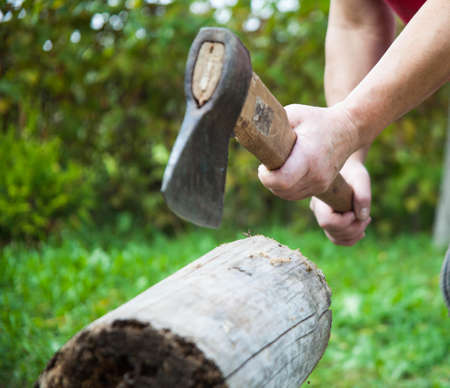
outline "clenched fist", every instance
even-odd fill
[[[259,165],[258,174],[259,178],[263,185],[281,198],[288,200],[298,200],[323,193],[328,189],[345,162],[350,155],[359,148],[359,137],[356,129],[345,110],[338,104],[328,108],[322,108],[296,104],[285,107],[290,125],[297,134],[297,140],[290,155],[282,167],[276,170],[270,171],[263,165]]]

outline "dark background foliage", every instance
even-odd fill
[[[0,238],[7,241],[12,238],[41,239],[62,225],[90,222],[96,225],[119,224],[126,228],[135,221],[150,231],[157,228],[169,232],[187,227],[167,209],[159,192],[162,174],[184,113],[183,79],[185,62],[190,44],[201,26],[224,25],[238,34],[251,52],[254,69],[283,104],[296,103],[324,105],[323,81],[324,45],[328,7],[328,1],[301,0],[300,7],[289,7],[293,2],[260,1],[224,1],[218,2],[113,0],[107,1],[15,1],[2,4],[0,29],[0,127],[2,146],[0,152]],[[374,202],[373,211],[376,230],[386,234],[400,230],[430,230],[438,195],[446,121],[447,95],[441,91],[405,118],[384,131],[369,153],[368,166],[372,174]],[[305,202],[289,203],[274,198],[256,179],[256,159],[233,141],[231,145],[224,222],[250,229],[272,220],[288,224],[295,230],[302,230],[313,222]]]

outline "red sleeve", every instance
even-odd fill
[[[384,0],[397,14],[405,23],[408,23],[409,21],[415,14],[425,2],[427,0]]]

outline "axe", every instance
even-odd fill
[[[180,217],[200,226],[215,228],[219,227],[222,217],[229,139],[233,135],[269,169],[273,170],[282,166],[289,155],[296,141],[296,133],[291,129],[284,109],[259,78],[252,70],[250,56],[242,42],[229,30],[222,28],[201,28],[190,49],[185,71],[185,91],[187,103],[186,111],[182,126],[174,145],[164,173],[161,191],[169,208]],[[344,212],[352,209],[352,189],[339,173],[329,190],[317,196],[331,206],[335,211]]]

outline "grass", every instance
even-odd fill
[[[322,269],[333,292],[333,322],[331,339],[325,355],[309,379],[310,387],[450,387],[450,321],[439,290],[439,272],[445,250],[433,248],[427,235],[402,236],[394,239],[381,241],[370,235],[356,247],[346,248],[334,246],[318,231],[296,235],[282,226],[259,231],[293,248],[298,248]],[[159,234],[147,240],[143,238],[126,238],[109,235],[94,234],[86,238],[68,235],[64,239],[43,244],[38,248],[31,248],[18,244],[7,246],[0,253],[0,386],[11,387],[30,386],[55,351],[85,325],[131,298],[219,244],[243,237],[241,232],[196,230],[172,239]]]

